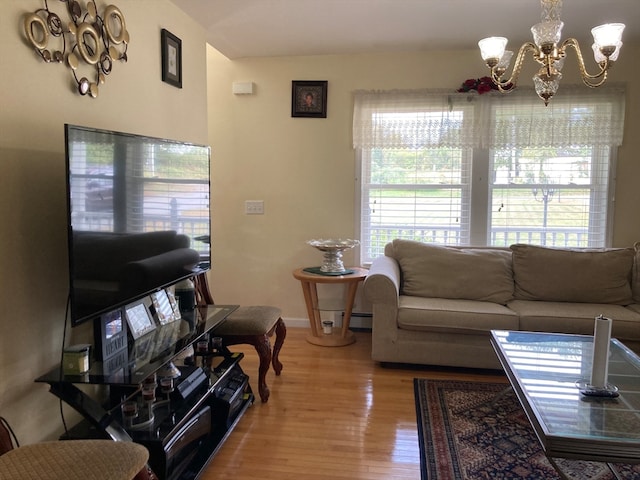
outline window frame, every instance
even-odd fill
[[[460,224],[460,245],[488,246],[492,245],[491,210],[492,191],[502,185],[493,183],[492,158],[494,150],[483,145],[490,142],[485,138],[484,144],[471,147],[471,158],[469,184],[470,190],[468,228],[469,236],[465,237],[461,235],[465,228],[462,217]],[[599,187],[599,178],[593,178],[586,188],[590,193],[590,205],[599,204],[607,210],[600,219],[602,244],[589,241],[588,248],[597,248],[610,247],[612,243],[614,222],[615,192],[617,153],[618,144],[615,140],[609,145],[602,145],[603,139],[598,139],[588,146],[593,149],[592,162],[592,173],[599,176],[606,172],[608,179],[603,188]],[[369,162],[367,155],[373,148],[359,148],[354,141],[355,155],[355,177],[356,181],[355,202],[355,235],[361,240],[361,244],[355,251],[362,265],[368,266],[379,252],[375,252],[369,259],[366,254],[368,244],[363,235],[370,230],[371,224],[366,222],[363,206],[365,195],[370,189],[370,184],[365,181],[365,162]],[[624,101],[621,107],[611,100],[612,120],[612,129],[617,127],[615,116],[620,114],[620,108],[624,113]],[[398,112],[406,112],[406,106],[402,105],[398,107]],[[589,227],[590,232],[595,227],[590,220]],[[477,118],[482,118],[482,114],[475,112]],[[602,162],[605,162],[606,169],[602,170]],[[416,191],[423,185],[416,184]],[[385,111],[390,111],[388,105]],[[594,212],[593,207],[588,212]],[[394,187],[393,183],[388,186]]]

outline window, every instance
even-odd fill
[[[492,180],[490,186],[490,245],[507,245],[515,243],[531,243],[541,245],[581,247],[601,247],[607,244],[606,227],[610,150],[583,145],[559,148],[502,149],[494,151],[491,157]]]
[[[355,92],[354,140],[359,166],[359,219],[361,262],[366,264],[383,253],[385,244],[397,237],[447,245],[508,245],[519,242],[553,246],[600,247],[609,245],[612,174],[616,147],[621,144],[624,113],[624,91],[618,88],[593,90],[573,89],[569,87],[546,108],[532,92],[517,92],[504,96],[471,96],[435,91]]]

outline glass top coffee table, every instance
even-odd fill
[[[587,397],[581,394],[575,383],[582,381],[589,382],[591,372],[593,340],[591,336],[493,330],[491,334],[491,343],[546,455],[557,470],[558,468],[553,458],[577,459],[608,463],[640,463],[640,358],[616,339],[611,339],[608,383],[618,387],[620,395],[616,398]]]

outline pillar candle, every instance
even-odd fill
[[[593,345],[593,358],[590,384],[597,388],[605,388],[607,384],[608,372],[608,367],[609,347],[611,335],[612,320],[601,315],[595,318]]]

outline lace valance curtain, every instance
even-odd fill
[[[353,123],[354,148],[392,148],[403,149],[453,147],[472,147],[478,143],[477,130],[473,126],[474,110],[466,95],[452,95],[450,91],[426,90],[397,90],[393,91],[355,91],[355,105]]]
[[[494,93],[484,95],[453,93],[449,91],[433,90],[358,91],[354,93],[353,148],[391,148],[402,149],[455,147],[464,148],[556,147],[566,145],[597,145],[618,146],[622,144],[623,137],[625,92],[623,86],[607,86],[592,90],[582,86],[563,86],[547,107],[530,88],[523,88],[506,95]]]

